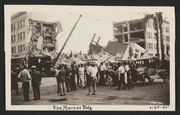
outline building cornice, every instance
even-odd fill
[[[25,11],[21,11],[11,16],[11,20],[16,18],[19,17],[19,16],[24,14],[28,12]]]

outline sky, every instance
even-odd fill
[[[154,8],[140,7],[101,7],[95,6],[91,7],[87,6],[66,6],[44,7],[45,6],[38,7],[34,6],[33,8],[24,8],[26,11],[31,12],[37,12],[42,14],[46,17],[45,21],[49,21],[52,22],[56,21],[60,21],[62,26],[63,31],[58,35],[56,39],[58,40],[58,51],[61,49],[70,32],[78,18],[81,13],[83,15],[82,16],[79,21],[70,38],[65,47],[64,52],[68,52],[72,50],[73,52],[77,52],[82,51],[83,53],[87,53],[89,46],[90,43],[94,33],[96,33],[95,40],[96,42],[99,37],[101,37],[99,44],[103,46],[107,45],[108,41],[113,41],[113,22],[118,22],[142,18],[147,14],[151,14],[155,12]],[[166,8],[158,8],[157,6],[156,11],[163,11],[163,15],[168,21],[168,14],[165,9]]]

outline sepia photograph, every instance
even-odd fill
[[[5,46],[6,72],[5,81],[6,85],[5,89],[6,95],[6,110],[34,110],[67,111],[102,111],[100,110],[110,111],[175,111],[175,20],[174,7],[164,7],[116,6],[81,6],[59,5],[4,5],[5,29]]]

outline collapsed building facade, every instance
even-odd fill
[[[98,63],[105,61],[115,62],[120,60],[131,59],[137,59],[142,57],[146,55],[148,55],[146,50],[142,47],[139,45],[135,43],[123,43],[116,41],[109,41],[106,47],[105,48],[97,44],[95,44],[91,43],[89,47],[88,55],[91,55],[92,58],[97,59]]]
[[[50,64],[52,59],[58,54],[56,54],[57,46],[57,36],[62,30],[60,22],[49,22],[36,20],[35,18],[32,18],[32,12],[30,16],[28,12],[19,12],[17,13],[11,17],[11,43],[11,59],[12,67],[20,67],[24,65],[28,65],[29,67],[33,65],[40,66],[45,70],[49,68],[46,66],[51,66]]]

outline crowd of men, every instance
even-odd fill
[[[79,90],[77,89],[83,89],[88,88],[88,92],[87,95],[91,95],[89,94],[95,95],[96,93],[96,86],[104,86],[109,84],[113,87],[117,87],[117,90],[126,89],[131,90],[129,89],[133,88],[132,78],[136,73],[135,69],[135,65],[132,63],[124,62],[126,63],[107,63],[103,62],[98,66],[96,63],[92,62],[88,62],[85,64],[78,64],[74,62],[70,65],[64,63],[57,66],[53,67],[52,71],[57,80],[57,93],[61,96],[67,95],[67,92]],[[40,88],[42,75],[40,71],[39,72],[35,65],[30,68],[32,69],[28,69],[25,65],[22,70],[11,71],[12,82],[12,86],[16,91],[17,95],[19,95],[17,82],[20,81],[22,82],[22,89],[24,100],[25,101],[29,101],[29,97],[30,79],[31,81],[31,85],[33,89],[34,96],[34,100],[39,100],[40,98]],[[93,89],[92,93],[91,94],[91,89]]]

